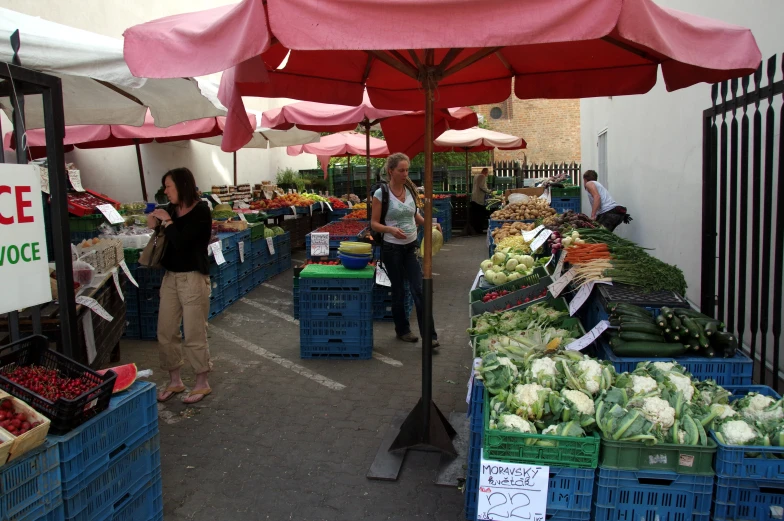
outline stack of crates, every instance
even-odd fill
[[[363,233],[365,229],[362,230],[356,234],[350,235],[339,235],[333,232],[330,232],[330,227],[323,227],[312,231],[315,233],[325,232],[330,233],[329,240],[329,253],[328,258],[332,260],[338,259],[338,252],[341,242],[355,242],[359,240],[359,235]],[[306,258],[311,260],[311,235],[309,232],[306,236],[305,247]]]
[[[66,434],[48,437],[58,451],[63,507],[61,519],[83,521],[119,519],[160,520],[163,515],[163,506],[157,409],[155,384],[137,381],[127,391],[113,397],[108,409]]]
[[[4,520],[64,520],[59,452],[57,444],[47,439],[43,445],[0,467],[0,518]]]
[[[781,519],[784,511],[784,447],[776,446],[728,446],[719,442],[711,431],[711,437],[718,445],[715,462],[716,478],[715,494],[713,500],[712,521],[726,521],[739,519],[759,521],[777,519]],[[767,386],[750,385],[737,387],[725,386],[732,393],[731,400],[737,399],[753,392],[776,399],[781,398],[774,390]]]
[[[580,186],[567,186],[562,188],[552,187],[550,195],[551,199],[550,205],[559,215],[570,210],[580,214],[581,208]]]
[[[315,358],[370,359],[372,355],[373,341],[373,322],[372,301],[375,269],[370,265],[360,270],[349,270],[342,266],[313,265],[305,266],[299,276],[299,311],[301,358],[306,359]]]
[[[165,270],[145,267],[140,265],[136,269],[134,276],[139,285],[138,292],[139,318],[139,338],[147,340],[153,340],[157,339],[157,325],[160,302],[160,290]]]
[[[392,291],[391,287],[374,284],[373,291],[373,321],[393,321],[392,310]],[[404,309],[407,317],[410,316],[413,306],[413,298],[409,289],[407,281],[405,284],[405,292]]]
[[[251,245],[252,278],[254,287],[259,285],[273,276],[275,267],[274,257],[270,254],[268,244],[266,240],[263,236],[252,238]],[[274,238],[273,240],[273,248],[274,246]]]
[[[292,264],[291,254],[292,242],[290,233],[287,232],[275,237],[273,241],[275,251],[274,260],[274,265],[273,276],[284,272],[291,268]]]
[[[253,287],[253,281],[252,272],[253,268],[252,253],[251,228],[232,235],[231,242],[237,252],[235,258],[237,273],[236,284],[237,282],[237,299],[250,291]],[[240,248],[242,248],[242,255],[240,255]]]
[[[136,339],[141,338],[140,313],[139,294],[139,288],[128,280],[125,285],[125,292],[126,320],[125,329],[123,335],[124,338]],[[138,281],[136,273],[138,269],[138,263],[128,264],[127,265],[132,276]]]
[[[433,207],[433,216],[442,227],[444,242],[451,240],[452,234],[452,196],[442,199],[435,199],[432,201]]]
[[[471,417],[466,486],[465,509],[467,521],[477,521],[477,505],[479,493],[481,453],[483,449],[485,460],[536,465],[545,465],[549,467],[547,514],[548,521],[587,521],[591,520],[595,475],[599,451],[598,435],[579,438],[515,433],[489,429],[489,394],[480,381],[474,380],[469,408]],[[539,446],[538,441],[543,438],[556,442],[555,446]],[[636,519],[620,517],[620,521]]]

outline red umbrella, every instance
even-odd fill
[[[139,77],[199,76],[224,70],[219,97],[231,114],[244,113],[241,96],[287,97],[318,102],[359,105],[365,87],[374,106],[387,109],[425,110],[425,221],[432,217],[433,109],[505,101],[513,90],[519,98],[575,98],[646,93],[655,85],[660,67],[668,91],[703,82],[716,82],[751,74],[761,63],[761,54],[749,29],[660,7],[651,0],[497,0],[480,4],[473,0],[436,0],[413,2],[390,0],[331,2],[319,0],[245,0],[237,5],[163,19],[131,28],[125,32],[125,58],[132,72]],[[455,453],[448,436],[451,429],[431,400],[431,351],[423,348],[423,397],[402,427],[392,449],[424,444]],[[425,234],[423,259],[425,324],[432,313],[431,234]],[[223,147],[239,147],[250,138],[250,127],[238,128],[228,124]],[[422,340],[427,346],[433,335],[426,326]],[[373,31],[357,31],[354,27],[374,27]],[[430,423],[431,413],[444,421]]]
[[[135,145],[143,196],[147,200],[146,184],[144,179],[142,158],[139,145],[155,141],[161,143],[213,137],[222,135],[225,125],[226,117],[212,117],[178,123],[168,127],[157,127],[148,109],[143,126],[117,125],[75,125],[66,127],[64,145],[84,149],[106,148]],[[34,157],[45,157],[46,139],[44,129],[31,129],[26,132],[28,146]],[[16,141],[11,131],[4,136],[5,147],[14,149]],[[255,129],[255,116],[251,113],[247,113],[249,122]]]
[[[347,157],[350,165],[350,156],[387,157],[390,153],[386,141],[366,135],[362,135],[355,132],[342,132],[322,137],[319,142],[301,145],[287,146],[287,155],[294,156],[306,153],[315,154],[321,163],[326,180],[330,157]],[[348,188],[346,193],[351,193],[350,166],[347,180]],[[370,190],[368,174],[368,191]]]
[[[420,112],[378,109],[372,106],[366,92],[359,106],[352,106],[307,102],[299,102],[266,111],[262,114],[262,126],[286,131],[296,125],[300,129],[321,132],[337,132],[353,130],[360,124],[364,129],[366,137],[365,147],[369,149],[370,128],[380,122],[383,130],[386,143],[391,151],[404,152],[413,157],[409,150],[419,141],[419,152],[422,148],[424,124],[424,115]],[[461,129],[470,128],[478,123],[477,116],[471,109],[463,107],[455,109],[442,109],[435,112],[435,131],[438,136],[449,128]],[[370,156],[366,154],[366,165],[367,199],[370,203]],[[326,177],[326,168],[322,162]],[[349,161],[349,178],[351,173]]]

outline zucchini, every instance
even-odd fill
[[[711,336],[719,331],[719,323],[715,321],[708,321],[703,324],[699,323],[697,324],[702,326],[706,336]]]
[[[650,314],[646,313],[641,313],[634,311],[629,311],[625,309],[617,308],[611,314],[621,317],[619,316],[624,316],[635,317],[651,321],[654,319]]]
[[[618,309],[641,314],[648,316],[650,316],[648,310],[642,307],[626,303],[618,303],[614,309],[618,310]]]
[[[731,333],[725,332],[718,332],[712,336],[713,345],[721,351],[723,357],[727,358],[734,357],[737,353],[739,345],[737,337]]]
[[[708,357],[709,358],[714,358],[716,353],[715,352],[714,348],[712,346],[708,346],[704,351],[704,356]]]
[[[670,318],[669,317],[668,321],[670,325],[673,330],[681,332],[688,333],[688,330],[684,331],[680,331],[684,328],[683,327],[681,320],[677,317],[674,316]]]
[[[665,338],[668,342],[679,342],[681,339],[680,335],[675,331],[669,330],[665,330],[664,334]]]
[[[619,335],[622,340],[628,342],[634,342],[638,341],[643,342],[649,342],[653,343],[657,342],[664,343],[664,337],[660,334],[651,334],[639,332],[629,332],[621,331]]]
[[[620,319],[612,316],[609,318],[609,322],[611,326],[616,327],[620,326],[621,322]]]
[[[700,328],[691,318],[683,316],[681,322],[682,320],[683,325],[687,328],[690,335],[698,339],[700,332]]]
[[[673,312],[677,315],[681,317],[685,316],[691,318],[701,318],[710,319],[710,317],[702,313],[691,308],[673,308]]]
[[[669,325],[667,321],[665,316],[660,314],[660,315],[656,317],[655,322],[659,328],[660,328],[666,332],[670,330]]]
[[[671,308],[665,307],[661,307],[660,309],[660,313],[665,316],[668,320],[672,319],[674,316],[673,310]]]
[[[684,355],[686,350],[682,344],[678,343],[648,342],[638,341],[619,342],[613,349],[614,354],[621,356],[635,357],[662,358],[670,358]]]
[[[645,323],[649,324],[654,325],[654,322],[649,318],[627,315],[623,315],[619,317],[620,323]]]
[[[634,332],[645,333],[656,336],[662,336],[662,330],[657,326],[653,324],[637,322],[627,323],[622,322],[620,329],[621,333],[628,332]]]

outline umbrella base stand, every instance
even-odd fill
[[[423,403],[422,398],[403,421],[402,414],[395,418],[381,443],[375,459],[366,476],[369,479],[396,481],[408,451],[438,452],[445,456],[456,457],[458,453],[451,440],[455,436],[456,431],[434,403],[430,400],[430,421],[427,435],[424,434],[423,419]]]

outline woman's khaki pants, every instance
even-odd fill
[[[160,352],[161,368],[167,371],[177,370],[184,365],[183,354],[183,346],[188,361],[196,374],[210,371],[212,367],[207,341],[207,322],[209,313],[210,277],[195,271],[182,273],[167,271],[164,276],[160,290],[160,305],[157,330]],[[184,346],[181,340],[180,327],[182,321],[184,336]]]

